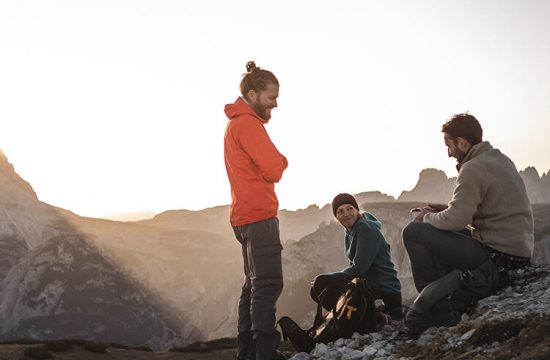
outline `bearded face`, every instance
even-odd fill
[[[448,156],[453,157],[458,161],[456,162],[460,164],[466,155],[470,146],[464,139],[460,138],[455,138],[457,139],[452,138],[449,134],[445,133],[444,136],[445,144],[447,148]]]
[[[249,103],[256,113],[263,119],[267,121],[271,118],[271,110],[277,106],[277,100],[279,92],[279,88],[276,84],[268,83],[265,90],[259,91],[260,92],[251,91],[249,98]]]

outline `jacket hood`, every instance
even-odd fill
[[[248,103],[240,96],[234,103],[225,105],[224,111],[229,120],[231,120],[237,117],[244,115],[249,115],[255,117],[263,123],[267,123],[268,121],[260,117]]]
[[[382,226],[381,222],[373,215],[367,212],[364,212],[361,216],[363,220],[375,226],[380,230],[381,230]]]

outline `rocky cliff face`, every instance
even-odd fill
[[[61,338],[82,338],[92,340],[121,343],[131,346],[148,345],[157,349],[184,343],[183,335],[179,334],[186,321],[182,315],[159,302],[157,298],[140,284],[126,275],[117,265],[112,263],[93,245],[84,236],[75,234],[59,236],[49,239],[39,248],[26,254],[8,274],[3,283],[2,300],[0,308],[1,339],[8,340],[27,338],[35,338],[43,340],[51,340]]]
[[[364,192],[357,194],[354,195],[356,199],[359,204],[377,203],[386,202],[392,202],[396,200],[393,196],[390,196],[386,194],[382,193],[378,191],[371,191],[369,192]]]
[[[522,178],[526,186],[528,196],[531,203],[534,204],[550,203],[550,173],[539,175],[536,169],[532,167],[529,167],[519,173]]]
[[[123,223],[94,219],[80,219],[77,223],[80,230],[85,233],[93,234],[94,243],[117,264],[155,295],[163,303],[168,304],[186,319],[186,325],[200,330],[200,334],[185,331],[185,343],[208,338],[210,333],[223,326],[226,317],[236,310],[234,306],[241,283],[243,271],[240,248],[234,239],[228,240],[212,233],[186,230],[176,230],[129,223]]]
[[[57,228],[63,221],[57,209],[39,201],[32,187],[15,172],[13,165],[9,163],[4,154],[0,151],[0,242],[6,244],[0,250],[0,257],[5,256],[11,259],[8,263],[13,263],[17,257],[22,254],[22,249],[32,249],[39,245],[43,237],[51,237],[58,234]]]
[[[434,169],[423,169],[420,174],[418,182],[411,191],[403,191],[397,201],[409,202],[414,201],[419,201],[429,203],[434,203],[447,204],[452,197],[453,191],[455,186],[456,178],[447,178],[446,174],[443,171]]]
[[[30,184],[23,179],[16,173],[14,168],[12,164],[8,160],[4,153],[0,149],[0,187],[5,193],[4,195],[11,193],[31,198],[33,200],[37,200],[36,194],[32,188]]]
[[[533,206],[533,211],[535,227],[535,246],[533,254],[532,261],[537,264],[550,264],[550,204],[538,204]]]
[[[318,230],[320,224],[330,223],[334,218],[330,204],[320,208],[314,204],[304,209],[301,209],[296,211],[280,210],[278,215],[280,226],[281,239],[285,244],[290,240],[298,240]]]
[[[148,289],[133,276],[127,267],[121,266],[96,237],[81,226],[86,220],[71,213],[40,202],[29,184],[21,179],[4,157],[0,157],[0,272],[0,339],[29,338],[49,339],[67,337],[115,341],[130,345],[147,345],[157,349],[183,344],[203,336],[181,312]],[[103,240],[107,244],[112,238]]]

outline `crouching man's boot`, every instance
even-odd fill
[[[448,296],[461,287],[460,274],[460,270],[454,270],[443,277],[427,285],[420,293],[414,301],[405,319],[405,323],[408,329],[409,337],[416,338],[425,330],[433,326],[440,326],[439,321],[432,316],[432,308],[442,299]]]

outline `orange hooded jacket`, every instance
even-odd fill
[[[271,141],[263,125],[268,122],[258,116],[256,112],[240,97],[233,104],[225,105],[225,112],[229,120],[226,128],[224,140],[224,155],[226,169],[231,187],[232,199],[230,214],[230,222],[232,226],[239,226],[265,220],[277,216],[278,202],[274,189],[274,184],[280,180],[284,171],[288,165],[287,159],[280,153]]]

